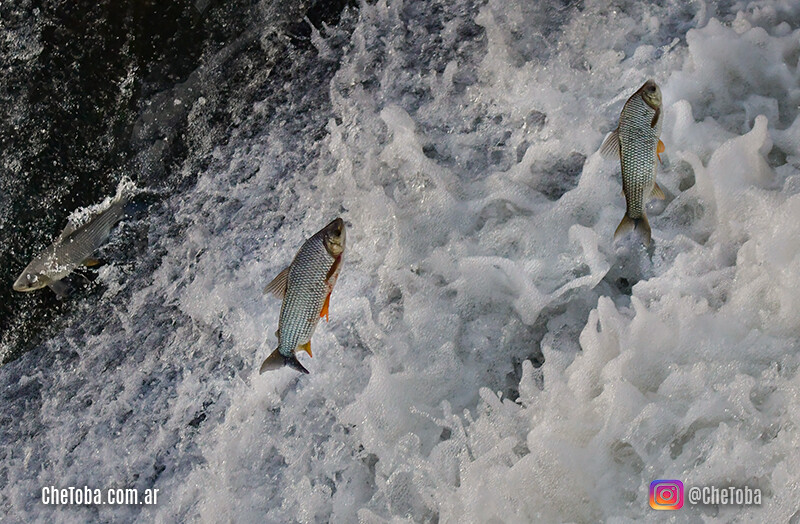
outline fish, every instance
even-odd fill
[[[647,80],[627,101],[622,110],[617,128],[604,141],[600,149],[602,156],[617,156],[620,160],[622,177],[623,193],[626,199],[626,212],[614,234],[614,240],[632,231],[636,232],[647,247],[651,240],[651,230],[644,206],[650,198],[665,199],[664,193],[655,180],[657,168],[656,160],[661,161],[660,154],[666,149],[660,138],[663,118],[661,90],[654,80]]]
[[[70,286],[63,280],[80,266],[95,266],[100,264],[99,260],[92,257],[93,253],[106,241],[112,229],[123,217],[131,196],[130,192],[119,192],[109,206],[96,214],[83,224],[77,227],[73,221],[68,221],[66,226],[55,240],[35,257],[22,272],[13,285],[13,290],[19,292],[30,292],[47,287],[63,298],[69,294]]]
[[[329,319],[329,308],[331,295],[342,266],[345,247],[346,233],[344,221],[340,218],[336,218],[304,243],[289,266],[279,273],[264,289],[265,294],[271,294],[282,299],[278,329],[275,333],[278,339],[278,346],[263,362],[260,368],[260,374],[287,366],[306,374],[310,372],[297,359],[295,355],[296,351],[305,351],[312,358],[310,340],[321,318]]]

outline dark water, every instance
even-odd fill
[[[0,4],[0,65],[0,167],[0,353],[4,363],[14,359],[52,333],[65,327],[78,302],[91,300],[100,290],[81,279],[74,295],[64,301],[47,289],[28,294],[13,293],[10,285],[35,254],[54,239],[74,209],[93,204],[113,194],[119,180],[127,175],[145,192],[140,209],[159,204],[160,196],[180,191],[193,183],[193,174],[204,166],[209,149],[226,141],[242,113],[251,109],[253,99],[263,100],[270,84],[291,68],[280,67],[293,51],[312,52],[309,24],[336,24],[348,1],[250,2],[246,1],[216,2],[207,0],[168,2],[76,2],[64,1],[25,1]],[[146,210],[114,233],[119,248],[103,255],[108,259],[125,258],[135,265],[136,253],[146,248],[147,220]],[[189,109],[199,99],[208,100],[199,114],[189,115]]]

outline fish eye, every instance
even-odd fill
[[[651,85],[647,88],[649,92],[654,92],[656,91],[656,87],[653,85]]]

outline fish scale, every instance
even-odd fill
[[[56,293],[60,293],[58,282],[91,257],[92,253],[97,250],[109,235],[112,228],[124,215],[124,209],[132,195],[122,192],[109,207],[93,216],[77,229],[73,223],[69,223],[56,240],[35,257],[14,284],[15,291],[31,291],[49,285]]]
[[[317,234],[308,240],[302,247],[291,264],[288,276],[287,292],[282,304],[279,321],[279,353],[287,357],[292,356],[298,346],[309,341],[320,319],[320,315],[330,288],[325,281],[335,261],[327,251],[321,234]]]
[[[623,190],[627,198],[627,208],[629,217],[637,219],[643,216],[645,197],[652,189],[655,181],[656,167],[656,153],[661,130],[662,120],[659,115],[655,126],[651,126],[656,110],[649,106],[641,96],[634,96],[624,105],[619,124],[620,155],[623,184]]]
[[[50,262],[56,265],[52,269],[57,272],[57,276],[65,276],[78,266],[97,249],[98,245],[107,237],[111,229],[122,216],[127,200],[124,199],[115,203],[105,211],[92,219],[83,226],[74,231],[59,242],[53,243]]]
[[[649,198],[665,198],[664,193],[655,181],[658,154],[663,151],[663,145],[659,139],[663,117],[661,92],[654,80],[649,80],[628,99],[623,108],[617,128],[607,136],[600,149],[600,153],[605,156],[617,156],[621,164],[623,191],[626,200],[626,211],[614,234],[615,240],[629,232],[635,232],[645,246],[649,246],[651,239],[651,229],[644,207]]]
[[[278,274],[266,287],[264,291],[282,299],[278,330],[275,332],[278,339],[278,347],[262,362],[260,373],[288,366],[304,373],[310,373],[295,357],[295,353],[299,350],[307,351],[311,357],[310,340],[321,317],[327,315],[328,302],[339,273],[345,248],[346,230],[344,222],[341,218],[337,218],[304,242],[289,266]]]

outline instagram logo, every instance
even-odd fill
[[[682,482],[678,480],[656,480],[650,483],[649,499],[651,508],[658,510],[676,510],[682,508],[684,500],[684,487]]]

